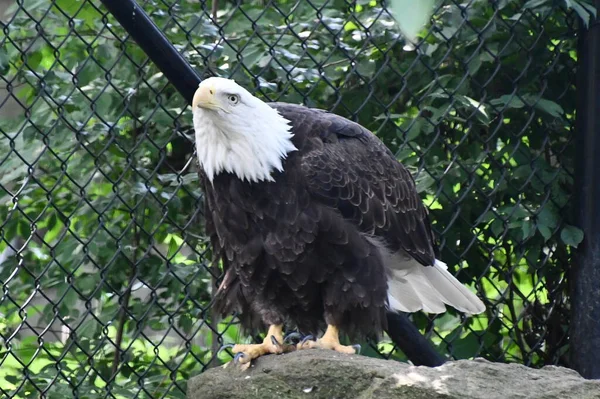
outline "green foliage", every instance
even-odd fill
[[[486,314],[465,320],[453,310],[436,318],[416,313],[412,320],[429,334],[440,351],[461,358],[478,356],[539,366],[559,362],[566,349],[566,300],[565,271],[583,235],[569,219],[574,159],[572,140],[575,112],[576,20],[587,24],[596,11],[583,1],[474,1],[462,6],[446,0],[435,9],[430,27],[421,32],[422,42],[415,51],[407,51],[391,17],[378,1],[281,1],[270,3],[252,0],[237,6],[237,2],[220,2],[215,25],[204,2],[177,1],[169,8],[161,2],[142,2],[159,27],[200,72],[232,77],[262,98],[319,106],[356,120],[374,131],[415,174],[418,187],[431,212],[444,260],[463,282],[477,289],[488,305]],[[27,109],[27,117],[0,120],[0,250],[6,251],[10,244],[18,254],[0,265],[0,392],[27,398],[44,389],[46,397],[111,397],[184,397],[186,379],[209,366],[221,344],[242,340],[233,320],[216,321],[210,311],[210,298],[220,270],[210,264],[210,250],[203,236],[201,201],[188,133],[192,115],[184,100],[110,16],[106,25],[99,1],[19,1],[0,41],[0,76]],[[379,351],[389,355],[394,346],[387,339],[378,344]]]
[[[413,2],[410,0],[390,0],[389,4],[389,8],[393,15],[397,23],[400,30],[412,44],[416,42],[416,36],[422,29],[430,19],[435,0],[422,0],[418,2]]]

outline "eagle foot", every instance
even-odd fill
[[[361,346],[357,344],[349,346],[341,345],[339,341],[339,334],[338,330],[335,326],[329,325],[323,337],[314,341],[310,335],[304,338],[297,346],[298,350],[315,348],[320,349],[324,349],[335,350],[336,352],[348,354],[356,354],[360,353]]]
[[[297,346],[298,350],[315,348],[320,349],[327,349],[334,350],[341,353],[350,354],[360,354],[361,347],[359,344],[347,346],[346,345],[342,345],[338,342],[331,342],[324,340],[321,338],[316,341],[308,340],[303,343],[299,343]]]
[[[235,355],[232,362],[235,364],[239,364],[241,369],[245,370],[249,368],[252,360],[267,354],[280,354],[292,351],[297,348],[293,345],[289,345],[284,342],[281,326],[271,326],[267,335],[261,344],[237,344],[232,347],[232,351]]]

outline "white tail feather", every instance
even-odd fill
[[[395,298],[399,302],[402,307],[400,310],[411,312],[422,310],[428,313],[443,313],[446,309],[445,305],[428,279],[421,271],[422,268],[415,268],[407,273],[401,273],[397,271],[392,272],[393,277],[388,280],[388,294]]]
[[[379,248],[385,265],[389,271],[388,286],[388,296],[389,308],[410,313],[422,310],[429,313],[445,313],[447,304],[466,314],[478,314],[485,311],[485,305],[480,299],[449,272],[445,263],[436,259],[433,266],[427,267],[423,266],[404,251],[392,253],[385,244],[384,240],[374,236],[365,234],[364,236],[374,245]]]
[[[485,311],[485,306],[481,300],[451,274],[447,270],[446,264],[437,259],[432,267],[425,267],[414,261],[407,261],[403,259],[400,263],[390,267],[391,275],[388,281],[388,299],[391,308],[406,312],[415,312],[421,310],[430,313],[445,313],[447,304],[462,312],[469,314],[477,314]]]

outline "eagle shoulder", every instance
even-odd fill
[[[300,166],[305,183],[313,199],[338,210],[344,217],[355,222],[363,232],[384,238],[387,244],[394,250],[402,249],[422,264],[428,266],[433,265],[435,260],[435,245],[427,210],[418,194],[412,174],[394,157],[392,152],[371,132],[359,124],[343,117],[326,111],[292,104],[272,103],[273,107],[292,123],[294,136],[299,135],[304,140],[319,140],[319,145],[305,146],[300,152]]]

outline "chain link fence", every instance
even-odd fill
[[[456,359],[481,356],[491,360],[538,366],[567,363],[569,306],[566,273],[583,233],[572,225],[570,202],[573,187],[576,47],[578,26],[588,21],[593,10],[585,1],[440,1],[418,46],[411,48],[396,28],[385,4],[378,0],[266,0],[236,1],[147,0],[138,3],[201,74],[231,77],[265,100],[293,102],[327,109],[363,124],[377,134],[414,173],[422,198],[430,208],[443,259],[461,281],[477,290],[488,306],[486,313],[468,319],[453,310],[435,317],[418,312],[410,317],[441,353]],[[187,378],[232,358],[227,352],[217,353],[220,345],[254,338],[240,336],[235,318],[220,320],[211,312],[211,295],[220,279],[220,266],[211,264],[210,248],[203,234],[202,195],[198,186],[190,108],[98,0],[0,0],[3,35],[0,46],[0,393],[8,397],[147,398],[184,397]],[[406,361],[404,356],[388,338],[363,346],[364,354]]]

